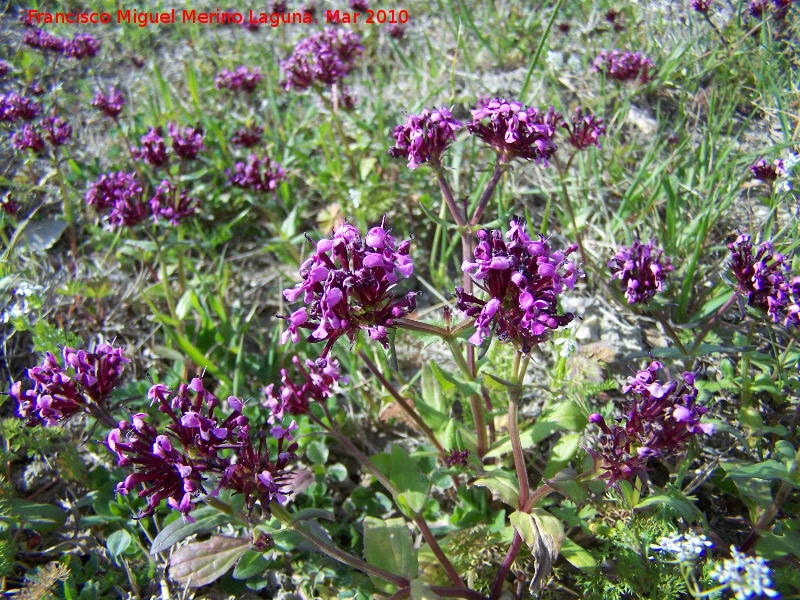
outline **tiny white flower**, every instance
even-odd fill
[[[572,54],[567,63],[570,73],[580,73],[583,69],[583,65],[580,58],[577,54]]]
[[[721,584],[727,584],[737,600],[747,600],[751,598],[766,596],[773,598],[778,597],[778,593],[771,588],[772,584],[769,568],[761,557],[749,557],[738,551],[735,546],[731,546],[732,558],[716,564],[710,576]]]
[[[561,69],[564,65],[564,58],[563,53],[555,51],[550,50],[547,54],[546,61],[550,68],[556,71]]]
[[[695,560],[702,555],[706,547],[710,547],[714,544],[707,539],[705,535],[698,535],[691,531],[687,531],[685,534],[677,533],[670,536],[664,536],[658,540],[658,545],[651,545],[653,549],[673,554],[678,562],[690,562]]]

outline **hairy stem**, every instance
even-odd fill
[[[474,227],[478,225],[483,214],[493,194],[495,189],[503,174],[504,169],[498,158],[492,177],[482,195],[474,213],[470,221],[470,225]]]
[[[527,503],[530,491],[529,483],[522,446],[519,433],[518,420],[518,406],[520,391],[520,382],[518,381],[520,373],[521,354],[517,352],[514,357],[512,368],[512,379],[516,384],[508,390],[509,401],[508,414],[508,432],[512,447],[516,472],[519,482],[519,508],[522,509]]]
[[[513,540],[503,561],[497,573],[493,582],[490,595],[488,600],[497,600],[502,592],[503,584],[518,553],[521,547],[522,539],[518,532],[515,529]]]
[[[702,342],[708,334],[716,320],[724,314],[733,304],[736,300],[738,294],[734,291],[731,296],[705,325],[692,346],[689,351],[689,355],[694,356],[697,350]]]

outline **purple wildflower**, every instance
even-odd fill
[[[5,61],[4,60],[0,60],[0,77],[5,77],[11,68],[9,64]]]
[[[768,163],[765,159],[760,160],[750,167],[753,177],[766,183],[771,184],[780,176],[786,174],[786,170],[783,163],[782,159],[777,159],[771,163]]]
[[[396,158],[401,157],[408,160],[408,168],[415,169],[420,165],[431,160],[437,165],[441,155],[455,139],[455,132],[464,125],[453,118],[449,110],[445,107],[432,110],[425,109],[418,115],[412,114],[407,117],[404,125],[398,125],[394,131],[395,146],[389,149],[389,155]]]
[[[552,110],[544,114],[535,108],[527,107],[520,102],[495,98],[485,106],[472,110],[473,122],[467,125],[470,132],[474,134],[497,151],[502,162],[508,163],[515,159],[533,160],[547,164],[547,160],[557,150],[553,140],[555,129],[558,125],[556,115]]]
[[[405,24],[395,23],[391,23],[386,25],[386,30],[389,36],[394,39],[399,40],[405,38],[406,28]]]
[[[29,425],[43,424],[53,426],[65,421],[80,412],[94,413],[97,408],[105,409],[105,401],[119,383],[123,363],[131,361],[123,356],[121,348],[115,348],[110,344],[103,343],[92,352],[64,347],[62,354],[64,364],[63,368],[55,356],[48,352],[42,365],[27,370],[27,376],[34,384],[33,389],[22,392],[22,381],[15,382],[9,394],[18,401],[18,416],[28,419]]]
[[[20,151],[31,150],[39,155],[44,152],[46,148],[44,139],[32,125],[26,124],[19,132],[15,133],[12,140],[14,148]]]
[[[792,5],[795,0],[774,0],[774,11],[773,13],[776,19],[783,20],[787,16]]]
[[[364,12],[368,11],[370,6],[369,4],[369,0],[349,0],[349,4],[351,9],[355,11]]]
[[[459,466],[464,467],[468,465],[470,452],[467,450],[458,451],[460,450],[451,450],[448,456],[445,457],[445,464],[449,467]]]
[[[263,128],[259,126],[250,126],[235,131],[231,138],[232,144],[237,147],[242,147],[249,148],[260,143],[262,139]]]
[[[58,117],[47,117],[40,122],[40,126],[47,132],[47,141],[54,146],[60,146],[66,144],[68,140],[72,135],[72,127],[65,121]]]
[[[142,147],[133,149],[133,153],[136,158],[143,161],[147,164],[156,168],[164,166],[168,160],[167,150],[163,134],[162,127],[150,128],[146,134],[141,137]]]
[[[28,89],[31,94],[35,96],[41,96],[45,94],[45,90],[38,81],[34,81],[29,84]]]
[[[769,4],[768,0],[753,0],[748,6],[748,12],[752,17],[757,18],[761,18],[768,9],[769,8]]]
[[[359,36],[347,30],[327,28],[326,29],[302,40],[297,44],[292,54],[280,64],[285,79],[283,83],[285,89],[305,90],[316,84],[328,87],[341,82],[353,68],[355,59],[363,53]]]
[[[189,197],[185,188],[181,189],[179,193],[173,184],[167,180],[163,180],[156,190],[155,195],[149,202],[154,221],[158,221],[159,218],[165,219],[172,225],[177,226],[181,220],[194,214],[197,210],[197,201],[193,198]]]
[[[413,264],[409,256],[410,240],[404,241],[396,248],[394,239],[383,226],[372,228],[364,239],[354,226],[344,223],[335,230],[331,238],[317,241],[315,254],[301,265],[300,272],[303,281],[293,288],[284,291],[284,296],[288,302],[296,302],[300,296],[308,307],[295,312],[289,319],[289,329],[293,338],[297,328],[311,330],[308,341],[315,342],[327,341],[321,356],[325,358],[337,339],[345,334],[353,345],[362,329],[373,339],[388,347],[388,329],[394,327],[394,319],[405,317],[416,308],[416,291],[398,299],[393,290],[400,278],[409,278],[413,271]]]
[[[98,91],[94,100],[91,105],[97,108],[113,119],[117,119],[125,104],[125,100],[120,91],[113,87],[108,87],[108,96]]]
[[[310,360],[305,360],[305,368],[297,356],[293,356],[292,362],[303,377],[303,382],[299,385],[292,381],[286,368],[281,370],[281,387],[276,391],[274,384],[268,385],[265,389],[266,400],[262,403],[271,411],[267,421],[272,424],[281,422],[286,415],[296,416],[307,413],[312,401],[321,402],[333,396],[339,381],[347,381],[341,377],[338,361],[334,359],[327,360],[321,359],[316,363]],[[285,343],[285,335],[281,343]]]
[[[738,285],[736,291],[747,299],[747,304],[769,314],[773,322],[783,322],[785,326],[798,325],[798,301],[800,301],[800,278],[796,277],[790,280],[790,260],[782,254],[775,252],[770,242],[766,241],[758,245],[755,249],[748,235],[740,235],[728,247],[732,254],[730,266]]]
[[[240,66],[234,71],[222,70],[215,80],[215,87],[218,89],[228,89],[235,92],[242,91],[249,93],[253,92],[262,79],[262,73],[257,69],[250,69],[244,66]]]
[[[9,191],[0,201],[0,210],[11,216],[16,216],[19,212],[21,210],[21,206],[11,197],[11,193]]]
[[[32,30],[26,31],[23,37],[23,43],[31,48],[58,53],[63,53],[68,43],[68,40],[55,36],[41,29]]]
[[[271,12],[274,13],[280,13],[280,14],[288,12],[288,3],[284,0],[273,0],[271,7]]]
[[[278,185],[285,177],[285,171],[267,156],[261,159],[254,154],[250,154],[247,163],[237,162],[232,173],[230,169],[226,171],[232,184],[238,187],[260,192],[274,191]]]
[[[513,219],[505,236],[509,241],[504,241],[502,231],[477,231],[478,243],[474,252],[475,262],[464,261],[461,269],[465,272],[474,272],[473,277],[477,286],[489,295],[489,299],[484,301],[468,293],[461,287],[456,288],[457,308],[465,312],[468,317],[475,317],[475,332],[468,340],[478,347],[491,337],[493,332],[501,342],[512,341],[527,355],[534,346],[546,340],[550,331],[566,325],[574,319],[573,313],[558,315],[558,296],[566,289],[573,289],[577,278],[584,274],[566,257],[578,248],[574,244],[564,252],[552,251],[543,235],[534,241],[526,233],[524,220]]]
[[[655,64],[650,58],[638,52],[624,52],[614,49],[609,52],[603,50],[594,62],[594,70],[604,72],[607,77],[623,82],[637,80],[642,83],[646,83],[652,79],[651,70],[655,70]]]
[[[629,247],[621,247],[612,260],[608,264],[612,274],[612,279],[619,279],[629,304],[647,304],[656,293],[662,291],[664,279],[667,273],[674,270],[669,257],[663,256],[663,250],[656,248],[653,242],[642,243],[638,239]]]
[[[704,14],[708,12],[712,3],[712,0],[692,0],[692,8],[696,11]]]
[[[169,134],[172,139],[172,147],[175,154],[179,157],[186,160],[193,160],[197,158],[199,151],[204,149],[203,140],[203,130],[198,124],[198,126],[181,129],[172,123],[168,123],[168,130]]]
[[[306,13],[312,16],[312,18],[316,16],[317,8],[316,4],[313,0],[309,0],[299,6],[299,11],[302,13]]]
[[[13,92],[0,95],[0,122],[14,122],[18,119],[29,121],[36,117],[39,112],[37,105],[30,99]]]
[[[648,458],[662,458],[675,455],[681,451],[690,437],[701,433],[708,434],[713,433],[713,426],[699,421],[708,409],[696,403],[698,393],[693,372],[683,372],[682,383],[675,380],[662,383],[656,379],[656,372],[665,366],[661,363],[653,360],[647,368],[639,371],[629,379],[622,391],[630,396],[623,404],[622,414],[617,423],[609,426],[601,415],[593,414],[588,419],[602,429],[595,448],[589,450],[598,468],[604,471],[603,477],[609,480],[609,485],[621,479],[627,480],[645,471]]]
[[[569,143],[576,149],[581,150],[593,145],[601,148],[599,137],[606,135],[606,128],[603,124],[603,119],[591,114],[583,114],[582,110],[579,106],[571,119],[571,127],[565,120],[562,126],[569,132]]]
[[[96,181],[91,183],[89,189],[85,195],[85,199],[88,205],[93,206],[99,212],[103,212],[112,208],[119,203],[125,204],[136,200],[141,201],[142,188],[136,178],[136,174],[120,172],[104,174]]]
[[[73,39],[66,43],[64,47],[64,53],[69,57],[76,60],[82,60],[86,58],[92,58],[99,53],[101,46],[101,42],[94,37],[88,34],[76,34]]]

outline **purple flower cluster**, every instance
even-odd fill
[[[274,191],[278,185],[285,177],[285,171],[275,162],[267,156],[260,159],[254,154],[250,154],[246,163],[240,161],[235,164],[233,172],[228,168],[227,172],[230,181],[234,186],[258,192]]]
[[[28,420],[29,425],[43,424],[49,426],[54,426],[69,419],[79,412],[93,412],[99,409],[105,410],[105,401],[119,383],[123,363],[131,362],[123,356],[122,349],[106,343],[97,346],[93,353],[65,347],[62,352],[64,367],[60,365],[56,356],[48,352],[42,365],[27,370],[27,376],[34,384],[33,389],[22,391],[22,381],[14,382],[9,395],[18,401],[17,415]]]
[[[630,247],[621,247],[608,264],[612,274],[612,279],[619,279],[622,284],[624,294],[630,304],[647,304],[655,294],[663,290],[663,282],[667,273],[675,270],[669,257],[663,256],[663,250],[656,248],[653,242],[642,243],[637,239]]]
[[[574,319],[573,313],[558,315],[558,297],[565,289],[573,289],[576,279],[584,275],[577,266],[566,257],[578,248],[573,245],[564,252],[552,251],[546,239],[540,235],[535,241],[526,234],[524,220],[513,219],[504,242],[501,230],[477,231],[478,243],[474,252],[475,262],[464,261],[462,271],[472,272],[476,286],[486,292],[490,299],[484,301],[468,293],[461,287],[456,288],[457,308],[475,319],[475,331],[469,341],[478,347],[494,334],[502,342],[512,341],[525,353],[529,353],[533,347],[546,339],[550,331],[566,325]]]
[[[44,129],[47,134],[47,141],[54,147],[66,144],[69,139],[72,135],[72,127],[65,121],[58,117],[47,117],[40,122],[40,126]]]
[[[285,415],[297,416],[308,412],[311,401],[321,402],[333,396],[337,385],[339,381],[345,382],[341,376],[338,362],[334,359],[321,359],[316,363],[306,359],[304,367],[297,355],[292,357],[292,362],[303,377],[303,382],[299,385],[294,382],[286,369],[281,369],[281,386],[276,391],[274,383],[269,385],[264,389],[266,398],[263,403],[271,412],[268,423],[282,422]],[[288,338],[286,331],[281,339],[284,344]]]
[[[469,464],[469,457],[470,453],[469,450],[463,450],[461,451],[453,449],[444,459],[445,463],[448,467],[453,467],[457,466],[464,467]]]
[[[350,8],[355,11],[364,12],[368,11],[370,6],[369,4],[369,0],[349,0]]]
[[[101,42],[89,34],[76,34],[71,41],[67,42],[64,49],[64,54],[69,57],[76,60],[82,60],[86,58],[92,58],[99,53],[101,46]]]
[[[11,68],[9,64],[5,61],[4,60],[0,60],[0,77],[5,77]]]
[[[13,92],[0,95],[0,122],[7,122],[12,123],[19,119],[26,121],[30,121],[38,115],[39,110],[36,104],[30,99]]]
[[[761,18],[766,11],[768,10],[769,6],[768,0],[753,0],[748,6],[748,13],[753,17],[757,18]]]
[[[441,155],[455,139],[455,132],[463,127],[462,123],[454,119],[447,107],[431,110],[425,109],[418,115],[412,114],[407,117],[405,124],[396,126],[393,135],[396,144],[389,150],[389,155],[396,158],[401,157],[408,160],[408,168],[415,169],[420,165],[432,159],[437,164]]]
[[[405,37],[406,30],[406,26],[402,24],[398,23],[391,23],[387,25],[386,30],[389,36],[394,39],[399,40]]]
[[[371,229],[363,240],[355,226],[345,223],[334,231],[331,238],[317,241],[315,254],[301,265],[300,272],[303,281],[293,288],[284,291],[284,297],[291,303],[301,298],[307,306],[296,311],[287,318],[288,333],[282,339],[299,340],[299,329],[312,330],[307,341],[318,342],[325,340],[326,344],[321,356],[325,358],[337,339],[345,334],[353,345],[360,331],[365,330],[371,338],[388,347],[388,330],[394,326],[393,320],[408,315],[416,308],[416,292],[410,292],[402,298],[397,298],[393,290],[400,278],[409,278],[413,271],[413,264],[409,255],[410,239],[396,247],[394,239],[383,225]]]
[[[125,100],[120,91],[113,87],[108,87],[108,96],[98,91],[91,105],[97,108],[113,119],[117,119],[123,108]]]
[[[262,73],[257,69],[250,69],[244,66],[240,66],[233,72],[226,70],[221,71],[215,80],[215,87],[218,89],[228,89],[236,92],[241,91],[248,93],[252,93],[256,88],[262,79]]]
[[[63,53],[68,42],[68,40],[53,35],[41,29],[26,31],[23,37],[23,43],[32,48],[44,51],[48,51],[60,54]]]
[[[44,152],[46,148],[45,141],[33,125],[25,124],[22,129],[13,135],[12,141],[14,148],[20,151],[31,150],[39,155]]]
[[[786,174],[786,170],[783,161],[779,158],[770,163],[763,159],[760,160],[750,167],[753,177],[758,180],[771,184],[779,177]]]
[[[169,134],[172,139],[172,147],[174,152],[179,158],[187,160],[192,160],[196,159],[200,151],[204,149],[203,140],[203,131],[200,126],[190,127],[181,129],[172,123],[168,123],[168,130]]]
[[[301,40],[296,46],[292,54],[280,64],[285,80],[283,84],[286,89],[306,90],[316,84],[329,87],[342,81],[353,69],[355,59],[363,53],[359,36],[347,30],[327,28],[322,31]]]
[[[11,193],[9,192],[2,198],[0,198],[0,210],[11,216],[17,215],[21,209],[21,206],[11,197]]]
[[[535,108],[525,106],[521,102],[495,98],[483,106],[472,110],[473,122],[467,125],[470,132],[476,135],[485,143],[491,146],[498,152],[501,162],[508,163],[515,159],[533,160],[547,164],[547,159],[555,153],[556,147],[553,141],[555,129],[561,122],[561,117],[551,109],[547,112],[542,112]]]
[[[177,226],[183,219],[196,213],[198,202],[193,198],[189,197],[185,187],[178,192],[174,185],[169,180],[163,180],[156,190],[154,197],[150,199],[149,204],[155,222],[160,218],[165,219],[172,225]]]
[[[141,202],[142,187],[137,180],[135,174],[121,172],[104,174],[96,181],[90,184],[89,190],[85,195],[85,199],[88,205],[93,206],[99,213],[115,207],[119,204],[127,204],[135,201]]]
[[[754,248],[749,235],[739,235],[735,241],[727,245],[732,254],[730,267],[737,281],[737,293],[747,297],[748,305],[768,313],[773,322],[781,322],[786,326],[800,326],[800,277],[790,278],[790,261],[782,254],[776,252],[768,241],[763,242]]]
[[[704,14],[708,12],[712,3],[712,0],[692,0],[692,8],[696,11]]]
[[[599,148],[601,147],[599,138],[606,135],[606,129],[601,118],[591,114],[584,114],[579,106],[571,119],[571,125],[564,120],[563,126],[569,133],[569,143],[576,149],[581,150],[593,145]]]
[[[623,51],[614,49],[609,52],[603,50],[595,60],[593,66],[595,71],[605,72],[606,76],[619,81],[624,82],[637,80],[642,83],[646,83],[652,79],[651,70],[655,70],[655,64],[650,58],[638,52]]]
[[[250,126],[235,131],[231,137],[231,141],[234,146],[239,147],[249,148],[260,143],[262,139],[263,128],[259,126]]]
[[[787,16],[792,5],[795,0],[774,0],[775,7],[773,13],[776,18],[782,20]]]
[[[72,40],[55,36],[41,29],[27,31],[23,37],[23,43],[30,47],[44,51],[48,51],[64,55],[75,60],[81,60],[94,57],[99,53],[101,46],[101,42],[94,37],[88,34],[76,34]]]
[[[163,129],[160,127],[156,128],[150,128],[146,134],[142,136],[140,140],[143,145],[139,148],[132,149],[133,154],[138,160],[142,160],[147,164],[153,167],[158,168],[163,166],[167,163],[168,159],[167,149],[163,135]]]
[[[270,460],[265,436],[261,435],[259,444],[255,447],[251,438],[249,419],[242,415],[243,401],[231,396],[226,401],[230,412],[225,418],[214,413],[221,402],[205,388],[201,379],[195,377],[189,385],[182,384],[175,392],[160,384],[154,385],[147,395],[171,421],[162,432],[148,422],[149,416],[143,413],[134,414],[129,421],[121,421],[118,428],[111,431],[107,439],[108,448],[117,454],[119,466],[132,467],[135,471],[117,486],[117,492],[125,496],[140,485],[139,497],[148,499],[147,506],[137,517],[142,518],[153,515],[162,500],[181,513],[186,521],[192,522],[193,497],[208,493],[203,484],[211,476],[218,481],[218,487],[210,493],[215,494],[224,488],[243,494],[248,508],[252,512],[256,500],[260,501],[263,512],[269,514],[269,502],[285,502],[287,498],[284,488],[290,475],[286,470],[294,457],[297,446],[290,433],[296,426],[295,422],[286,429],[279,426],[273,429],[273,435],[277,440],[277,460]]]
[[[713,433],[713,426],[699,421],[707,409],[696,402],[698,393],[693,372],[684,372],[682,376],[683,382],[675,380],[662,383],[656,379],[656,372],[665,366],[661,363],[653,360],[647,368],[637,372],[622,389],[630,397],[624,402],[622,414],[610,427],[601,415],[595,413],[589,417],[589,421],[598,425],[602,432],[596,439],[596,446],[588,452],[594,457],[596,466],[604,471],[603,477],[608,479],[610,485],[619,480],[627,480],[645,471],[648,457],[663,458],[675,455],[683,449],[691,436],[701,433],[708,434]]]

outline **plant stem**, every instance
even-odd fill
[[[446,329],[430,324],[406,318],[398,318],[393,319],[393,323],[396,327],[425,334],[433,335],[446,340],[452,336]]]
[[[474,227],[478,225],[483,214],[493,194],[495,189],[503,174],[504,169],[498,158],[492,177],[489,182],[470,221],[470,225]]]
[[[481,396],[478,394],[472,394],[469,399],[471,409],[476,430],[477,442],[477,451],[479,458],[482,458],[488,449],[487,425]],[[475,376],[460,351],[457,340],[451,338],[446,340],[450,348],[454,359],[463,375],[470,381],[475,381]]]
[[[660,322],[666,332],[676,345],[684,356],[689,356],[689,354],[684,346],[681,342],[676,331],[665,317],[659,313],[655,314],[657,320]]]
[[[431,591],[438,596],[448,598],[462,598],[466,600],[486,600],[486,597],[476,591],[462,588],[456,588],[436,586],[430,586]]]
[[[497,573],[493,582],[490,595],[488,600],[496,600],[500,597],[505,579],[521,547],[522,539],[518,532],[515,530],[513,539],[508,551]]]
[[[565,202],[568,215],[575,233],[575,237],[578,247],[582,262],[589,267],[593,267],[590,261],[589,261],[585,252],[580,232],[578,228],[570,196],[566,184],[566,175],[575,155],[574,153],[570,158],[566,166],[563,170],[558,160],[554,160],[559,174],[559,181]],[[588,283],[588,274],[587,276],[587,285]]]
[[[446,202],[452,217],[458,227],[465,227],[467,224],[464,217],[461,212],[456,203],[451,189],[444,176],[444,169],[439,159],[431,160],[431,165],[434,169],[441,192]],[[462,237],[463,240],[463,232]]]
[[[737,293],[734,291],[731,296],[705,325],[689,351],[689,355],[694,356],[698,348],[709,332],[716,320],[733,305],[737,297]]]
[[[516,472],[519,482],[519,508],[522,510],[527,503],[530,491],[529,483],[522,446],[519,434],[518,421],[518,405],[520,390],[519,376],[520,370],[521,355],[518,351],[514,357],[512,368],[512,379],[516,384],[508,390],[509,401],[508,416],[508,432],[512,447]]]
[[[417,412],[385,377],[362,350],[357,353],[370,371],[379,381],[383,387],[387,390],[406,413],[416,424],[443,457],[447,453],[436,438],[434,433],[425,423]]]

